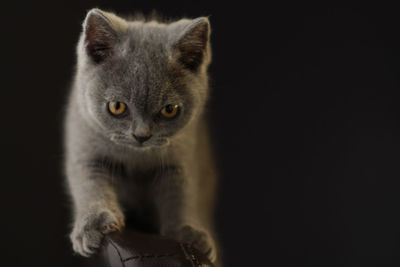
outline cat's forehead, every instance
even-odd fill
[[[119,59],[124,66],[131,74],[136,76],[139,73],[144,75],[143,80],[150,80],[155,79],[160,80],[166,74],[170,59],[170,37],[166,25],[155,22],[150,22],[146,23],[140,22],[133,22],[126,32],[119,51],[120,55]]]
[[[106,85],[107,95],[114,97],[122,97],[140,109],[145,109],[160,105],[168,99],[177,97],[178,91],[176,87],[172,85],[170,79],[165,70],[158,65],[154,64],[148,65],[136,60],[129,61],[124,59],[124,63],[119,64],[118,68],[112,69],[104,69],[107,73]]]
[[[150,51],[153,50],[159,52],[161,48],[166,51],[171,50],[174,45],[182,35],[182,34],[193,21],[188,19],[180,19],[182,20],[175,21],[168,23],[164,23],[157,21],[150,21],[146,22],[140,21],[132,21],[128,23],[128,26],[125,32],[125,42],[131,49],[136,50],[141,48],[145,48]]]
[[[147,109],[158,108],[167,101],[177,102],[180,98],[183,84],[173,65],[168,64],[168,59],[160,54],[156,55],[151,55],[151,51],[144,49],[139,57],[136,53],[128,52],[111,66],[103,68],[102,79],[106,85],[107,90],[107,94],[114,98],[120,96],[131,103],[137,108],[142,110]]]
[[[174,36],[174,28],[169,24],[163,24],[156,22],[132,22],[127,30],[119,48],[117,50],[118,56],[111,62],[103,68],[104,73],[103,80],[108,84],[108,94],[114,97],[122,96],[137,108],[143,110],[148,110],[154,108],[159,108],[167,102],[177,103],[182,101],[185,94],[184,77],[182,67],[173,60],[171,56],[172,39]]]
[[[129,26],[125,34],[125,44],[129,46],[132,50],[136,50],[139,48],[145,48],[149,50],[154,49],[166,48],[169,44],[171,39],[172,31],[170,31],[166,24],[162,24],[157,22],[146,22],[148,23],[140,22],[132,22]]]

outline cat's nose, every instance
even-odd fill
[[[137,135],[133,134],[133,137],[140,143],[142,143],[146,141],[152,137],[151,133],[150,135]]]

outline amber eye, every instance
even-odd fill
[[[179,106],[177,105],[170,105],[172,104],[165,106],[160,112],[162,116],[166,119],[171,119],[177,116],[179,112]]]
[[[112,101],[108,103],[108,109],[111,114],[118,117],[124,116],[126,113],[126,104],[122,102],[116,101]]]

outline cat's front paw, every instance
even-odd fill
[[[124,226],[124,220],[122,212],[113,212],[109,210],[101,210],[99,211],[92,211],[80,216],[79,215],[74,223],[73,232],[69,235],[73,246],[73,250],[77,253],[83,256],[88,257],[94,253],[100,246],[103,239],[104,235],[116,231],[121,231]]]
[[[204,230],[198,229],[190,225],[184,225],[175,229],[166,230],[164,234],[167,236],[179,241],[183,243],[187,243],[197,249],[208,257],[211,262],[215,262],[217,256],[215,243],[208,232]]]

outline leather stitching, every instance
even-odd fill
[[[150,254],[134,256],[129,257],[123,260],[125,262],[131,260],[141,259],[146,258],[156,258],[167,257],[171,257],[177,255],[177,253],[170,253],[166,254]]]
[[[201,266],[198,260],[192,252],[192,250],[190,254],[188,251],[190,248],[190,246],[187,246],[187,250],[185,247],[183,243],[179,243],[182,250],[187,260],[191,262],[192,267],[201,267]]]
[[[191,259],[197,267],[201,267],[201,265],[198,258],[196,256],[191,246],[189,245],[188,244],[188,249],[191,253],[189,254],[191,255]]]
[[[121,263],[122,263],[122,267],[125,267],[125,262],[132,260],[139,260],[145,258],[155,258],[170,257],[175,256],[179,253],[175,253],[155,254],[150,254],[134,256],[129,257],[125,259],[122,259],[120,252],[114,242],[110,239],[108,241],[114,248],[117,252]],[[185,247],[183,243],[179,243],[182,250],[184,254],[186,259],[189,260],[193,267],[201,267],[201,265],[198,259],[193,252],[190,246]]]
[[[111,239],[108,240],[109,242],[114,248],[117,252],[119,256],[120,260],[122,264],[122,267],[125,267],[125,262],[124,262],[120,253],[120,252],[117,247]]]

